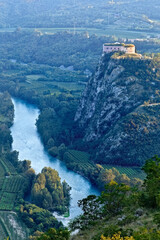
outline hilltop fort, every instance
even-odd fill
[[[104,43],[103,46],[103,53],[117,52],[118,51],[124,52],[128,54],[135,54],[135,45],[133,44],[116,43],[115,43]]]

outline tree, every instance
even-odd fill
[[[57,171],[49,167],[46,167],[42,169],[41,173],[38,174],[35,179],[34,182],[31,193],[32,201],[37,204],[37,205],[46,209],[50,209],[59,211],[64,212],[69,205],[70,197],[70,189],[69,185],[65,182],[61,183],[60,178]]]
[[[112,237],[105,237],[103,234],[100,239],[101,240],[135,240],[133,237],[133,236],[128,237],[130,236],[121,237],[121,232],[117,232],[119,233],[115,233]]]
[[[129,194],[130,188],[128,185],[122,184],[118,184],[117,182],[113,181],[110,182],[110,183],[105,186],[105,189],[101,194],[99,198],[100,203],[102,206],[102,211],[104,216],[109,215],[114,215],[120,213],[125,205],[126,205],[126,203],[129,198]]]
[[[72,230],[79,229],[84,229],[88,226],[92,224],[97,220],[100,219],[114,216],[117,214],[121,213],[124,207],[127,206],[128,202],[130,201],[130,197],[132,192],[129,186],[124,184],[119,184],[116,182],[112,180],[110,183],[105,186],[105,190],[102,192],[100,196],[91,195],[86,198],[79,201],[78,202],[79,207],[81,207],[83,211],[83,214],[78,217],[72,221],[71,221],[69,226]]]
[[[41,236],[36,239],[38,240],[68,240],[70,235],[69,231],[66,229],[59,229],[57,230],[53,228],[50,229],[45,233],[41,235]]]
[[[144,189],[141,195],[141,203],[146,206],[156,208],[156,207],[160,207],[160,159],[157,155],[147,160],[143,168],[142,168],[145,172],[147,174],[146,178],[144,182]]]

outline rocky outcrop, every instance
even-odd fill
[[[75,117],[75,121],[83,132],[83,143],[92,146],[90,148],[90,152],[94,152],[97,161],[101,163],[113,163],[123,165],[142,165],[146,159],[156,154],[160,154],[160,142],[159,138],[160,134],[159,118],[160,112],[160,108],[159,104],[160,100],[159,89],[160,89],[159,74],[159,64],[151,59],[138,59],[128,58],[122,59],[115,58],[110,54],[106,54],[101,59],[95,73],[91,78],[83,94]]]

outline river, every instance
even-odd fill
[[[62,181],[64,180],[72,187],[71,191],[70,218],[65,218],[55,215],[60,220],[66,225],[72,219],[81,213],[81,209],[77,205],[77,201],[86,197],[92,194],[98,194],[98,191],[92,186],[90,182],[78,174],[70,170],[68,170],[63,162],[50,156],[45,150],[39,135],[35,124],[39,114],[39,110],[34,106],[18,99],[12,99],[14,106],[15,112],[14,123],[11,128],[11,132],[13,139],[12,149],[19,151],[19,159],[22,160],[26,159],[31,161],[31,164],[37,173],[41,172],[42,168],[46,166],[57,170],[60,176]]]

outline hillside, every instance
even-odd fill
[[[160,62],[160,58],[156,57],[154,59],[141,57],[137,56],[137,58],[124,58],[118,55],[106,54],[101,59],[95,73],[89,81],[85,90],[82,95],[78,109],[75,117],[75,121],[79,126],[83,143],[83,148],[89,149],[97,163],[138,166],[142,166],[146,160],[156,154],[160,154],[160,143],[159,139],[160,133],[159,116],[160,110],[160,97],[159,93],[160,81],[160,74],[159,70]]]
[[[159,10],[158,6],[159,2],[156,0],[152,1],[146,0],[144,8],[144,1],[129,1],[125,0],[121,1],[117,0],[111,1],[82,1],[72,0],[71,3],[67,0],[63,1],[56,1],[48,0],[44,2],[43,0],[23,0],[19,1],[15,0],[10,1],[8,0],[1,0],[0,3],[1,8],[0,23],[0,27],[5,28],[15,27],[38,28],[65,28],[69,27],[72,28],[75,26],[79,28],[95,28],[103,30],[109,27],[114,27],[110,28],[113,36],[115,28],[119,30],[125,29],[127,31],[142,31],[142,36],[144,31],[148,33],[156,31],[158,34],[159,28]]]

